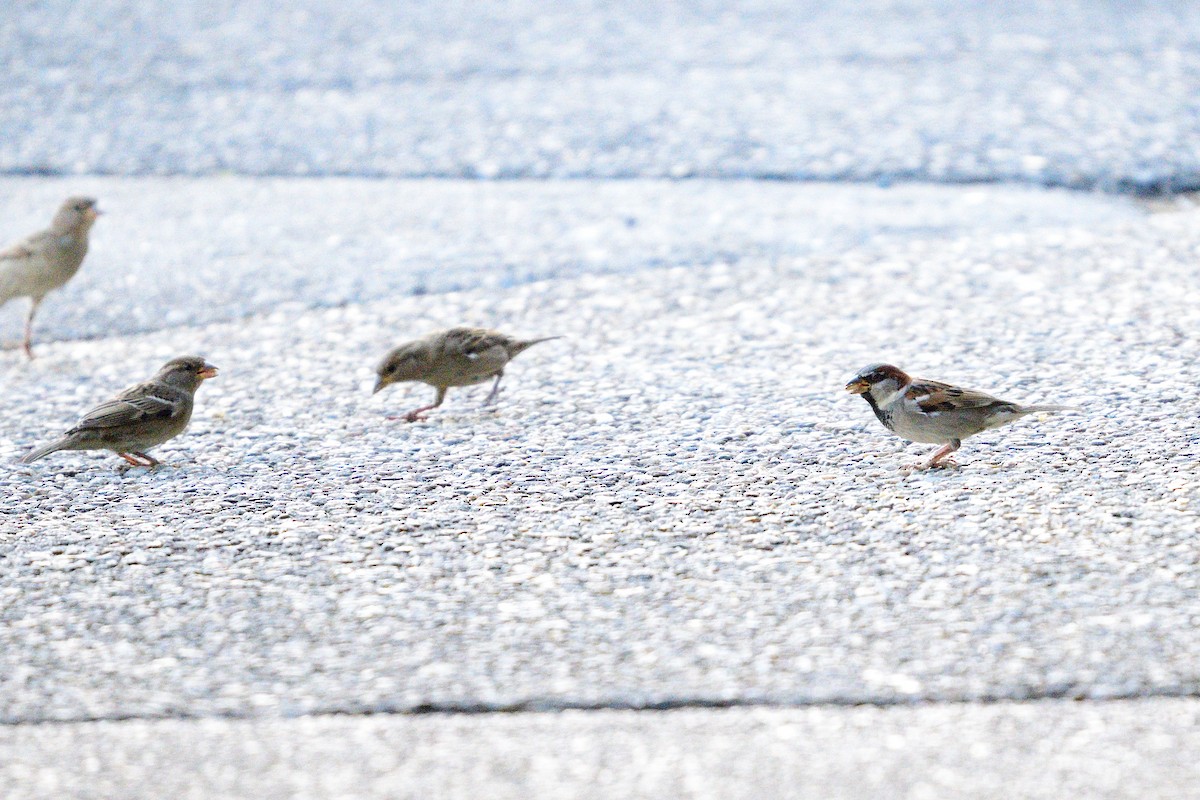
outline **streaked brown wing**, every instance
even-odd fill
[[[511,338],[494,331],[478,328],[455,328],[447,332],[445,336],[445,349],[449,352],[455,352],[469,357],[473,355],[484,353],[496,347],[506,347]]]
[[[34,255],[34,251],[27,243],[22,242],[0,251],[0,262],[7,260],[18,260],[27,258]]]
[[[154,384],[142,384],[127,390],[117,397],[94,408],[82,417],[73,430],[83,430],[118,427],[150,418],[167,419],[180,412],[182,405],[174,393],[162,391],[165,387],[160,387]]]
[[[916,381],[906,391],[907,397],[913,401],[921,411],[928,413],[958,409],[986,407],[995,404],[1005,404],[1005,402],[983,392],[966,389],[935,381]]]

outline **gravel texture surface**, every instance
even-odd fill
[[[235,319],[280,310],[348,305],[400,295],[468,288],[501,290],[539,279],[805,256],[867,246],[883,249],[909,240],[984,231],[1113,224],[1140,216],[1133,203],[1067,192],[989,186],[965,193],[934,186],[906,185],[888,189],[829,184],[799,189],[795,185],[746,181],[514,182],[254,179],[172,180],[85,177],[65,180],[0,178],[0,247],[48,224],[59,203],[69,194],[93,194],[105,212],[92,231],[89,255],[77,278],[45,302],[38,313],[38,332],[53,338],[89,338]],[[0,339],[15,345],[28,306],[24,299],[0,308]]]
[[[706,265],[588,275],[427,296],[400,294],[334,308],[292,307],[243,319],[90,340],[43,343],[38,361],[0,353],[0,459],[7,461],[71,424],[78,413],[182,351],[204,353],[224,371],[201,389],[191,431],[158,452],[178,468],[124,471],[112,455],[68,453],[0,474],[0,719],[8,722],[165,715],[262,715],[465,707],[772,701],[794,703],[1148,695],[1196,692],[1200,659],[1196,461],[1200,446],[1190,368],[1200,354],[1200,214],[1137,215],[1115,200],[1112,213],[1081,212],[1079,224],[978,226],[812,254],[788,251],[705,259]],[[930,448],[905,445],[877,425],[866,404],[840,390],[854,369],[879,359],[1014,399],[1080,405],[1080,413],[1029,420],[970,440],[959,454],[962,469],[904,476],[897,470]],[[568,338],[533,348],[511,365],[498,410],[478,409],[486,388],[452,391],[445,407],[421,425],[386,421],[432,396],[428,387],[399,387],[371,397],[372,365],[393,342],[461,322]],[[956,203],[987,209],[1011,190],[945,189],[908,202],[934,219]],[[862,189],[858,209],[893,202],[885,191]],[[170,180],[142,188],[175,195],[183,184]],[[690,184],[656,187],[691,196]],[[789,187],[798,197],[824,189]]]
[[[772,797],[1190,797],[1197,783],[1196,700],[1200,687],[1200,490],[1194,366],[1200,353],[1200,213],[1187,201],[1150,208],[1124,198],[998,186],[1002,182],[1146,193],[1200,188],[1200,5],[1184,0],[1151,3],[954,0],[683,2],[289,3],[29,0],[0,15],[0,247],[44,225],[67,193],[92,192],[105,210],[80,276],[41,307],[37,362],[14,351],[25,303],[0,312],[0,796],[5,797],[220,797],[515,796]],[[955,470],[905,476],[898,470],[932,448],[902,444],[840,387],[859,366],[879,360],[1015,400],[1079,405],[968,440]],[[223,373],[201,389],[191,431],[156,453],[175,466],[146,473],[105,454],[60,454],[27,468],[14,459],[72,424],[80,413],[185,351],[207,355]],[[499,408],[479,409],[486,387],[458,391],[424,424],[386,420],[433,397],[422,385],[369,394],[374,363],[389,346],[436,328],[465,323],[567,338],[530,349],[510,366]],[[408,715],[371,712],[565,708],[561,714]],[[719,704],[817,704],[806,708],[618,712]]]
[[[19,1],[0,23],[0,172],[21,173],[356,175],[472,177],[775,177],[834,180],[1018,181],[1117,190],[1200,186],[1200,99],[1200,6],[1188,0],[1149,3],[956,0],[751,1],[738,3],[542,2],[409,3],[296,0],[284,8],[267,0],[184,4],[165,0]]]
[[[686,711],[660,713],[621,711],[469,716],[312,717],[293,720],[138,721],[0,728],[0,780],[7,800],[171,797],[186,800],[233,797],[355,800],[374,797],[463,799],[666,798],[693,800],[758,797],[845,800],[1058,800],[1062,798],[1176,800],[1194,797],[1200,778],[1200,711],[1196,700],[1159,700],[1085,704],[1063,701],[1022,704]]]

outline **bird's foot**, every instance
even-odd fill
[[[130,465],[135,467],[152,468],[158,466],[161,462],[145,453],[119,453],[117,454]]]
[[[950,458],[946,458],[938,461],[927,461],[901,468],[901,471],[905,474],[911,474],[914,472],[943,469],[957,469],[961,467],[957,462]]]
[[[401,415],[389,415],[385,417],[386,420],[391,421],[398,421],[402,420],[411,423],[425,420],[425,418],[420,411],[414,411]]]

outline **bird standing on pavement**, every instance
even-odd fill
[[[883,425],[901,437],[914,442],[943,444],[927,461],[918,465],[914,469],[926,469],[954,464],[944,460],[959,448],[963,439],[985,430],[1001,426],[1033,413],[1068,410],[1068,407],[1055,405],[1023,406],[996,398],[982,392],[959,388],[948,384],[913,378],[893,365],[876,364],[861,369],[845,387],[848,392],[862,395]]]
[[[494,378],[495,382],[483,406],[493,403],[499,395],[499,385],[507,363],[532,345],[560,337],[556,336],[527,340],[519,340],[493,330],[464,327],[458,327],[434,333],[420,339],[398,346],[387,354],[377,368],[378,380],[373,391],[377,392],[391,384],[409,381],[419,381],[437,388],[435,403],[409,412],[402,418],[412,423],[422,418],[421,414],[441,405],[449,388],[479,384]]]
[[[23,344],[26,355],[32,359],[32,325],[37,309],[47,293],[61,287],[75,275],[83,261],[88,249],[88,232],[100,213],[93,198],[75,196],[64,201],[55,216],[49,229],[39,232],[0,252],[0,307],[15,297],[29,297],[32,302],[26,321]]]
[[[194,393],[201,382],[216,375],[218,370],[200,357],[186,356],[168,361],[151,380],[128,388],[111,400],[91,410],[59,440],[35,449],[21,459],[21,463],[31,463],[59,450],[112,450],[134,466],[153,467],[160,463],[145,452],[181,434],[188,425],[193,409]]]

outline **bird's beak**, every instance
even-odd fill
[[[205,364],[197,373],[198,377],[202,380],[213,378],[218,374],[218,368],[209,364]]]
[[[382,377],[377,380],[372,393],[373,394],[377,393],[381,390],[387,385]]]
[[[853,394],[862,394],[867,392],[871,386],[864,378],[858,378],[848,383],[845,387],[845,390]]]
[[[92,220],[103,214],[104,212],[94,206],[89,209]]]

